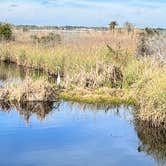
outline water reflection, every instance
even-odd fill
[[[91,112],[104,112],[106,116],[107,112],[109,114],[111,111],[111,114],[120,118],[122,118],[128,121],[128,120],[131,121],[132,119],[132,117],[133,107],[129,106],[121,105],[114,105],[106,103],[104,103],[88,104],[84,103],[68,102],[68,104],[71,110],[77,108],[77,111],[85,111],[89,110]],[[122,109],[126,110],[128,111],[122,111]]]
[[[46,117],[51,111],[56,110],[59,108],[60,104],[60,102],[34,102],[18,103],[7,103],[1,102],[0,105],[0,111],[9,112],[14,110],[18,111],[19,115],[22,116],[27,124],[29,123],[30,117],[34,115],[34,113],[37,117],[37,119],[41,121],[45,119]]]
[[[21,156],[22,161],[25,161],[26,155],[29,154],[32,161],[29,164],[37,162],[39,160],[41,164],[46,161],[50,164],[57,162],[61,165],[85,165],[85,160],[92,164],[101,165],[102,161],[106,165],[166,165],[166,130],[152,128],[137,120],[133,119],[133,107],[118,106],[114,106],[107,104],[84,104],[69,102],[58,101],[49,103],[37,102],[31,102],[23,104],[15,103],[14,104],[8,103],[0,103],[0,112],[10,112],[14,119],[12,112],[17,111],[20,117],[23,117],[24,121],[29,124],[37,125],[36,130],[27,129],[24,125],[20,126],[18,122],[12,126],[8,126],[5,118],[0,117],[1,119],[1,129],[0,146],[3,146],[3,141],[11,153],[17,154],[17,151],[13,151],[9,145],[11,140],[8,136],[12,131],[15,131],[12,137],[12,141],[18,146],[22,146],[26,152],[25,156]],[[22,132],[27,136],[23,138],[27,144],[16,143],[19,137],[20,141],[22,137],[18,133]],[[2,138],[2,133],[4,130],[8,133]],[[2,123],[3,121],[6,125],[3,130]],[[79,156],[79,163],[75,163],[75,159],[78,159]],[[4,155],[4,152],[0,150],[0,154]],[[41,123],[36,123],[36,120],[43,122]],[[52,156],[48,155],[48,152],[51,152]],[[46,157],[40,158],[40,154]],[[34,147],[39,150],[33,151]],[[14,162],[21,161],[13,159]],[[39,141],[36,142],[32,141],[35,139]],[[65,156],[66,160],[62,160]],[[34,116],[38,118],[33,119]],[[33,121],[30,121],[31,117]],[[32,138],[34,139],[29,139],[28,137]],[[19,117],[16,118],[18,121]]]
[[[44,72],[38,71],[36,69],[36,71],[29,69],[25,69],[21,67],[19,67],[14,64],[8,64],[1,62],[0,63],[0,85],[1,87],[4,83],[5,82],[14,82],[16,84],[22,83],[22,82],[25,78],[27,75],[33,77],[35,79],[41,77],[45,77],[47,78],[46,74]]]
[[[0,111],[5,112],[10,112],[16,110],[19,114],[19,115],[23,117],[26,123],[29,123],[30,117],[34,115],[35,114],[36,115],[38,120],[42,121],[45,120],[45,119],[49,113],[56,110],[60,110],[59,108],[62,102],[63,101],[59,101],[55,102],[29,102],[21,103],[17,102],[13,103],[7,102],[0,102]],[[103,112],[108,113],[110,112],[116,116],[124,118],[122,119],[131,120],[132,118],[132,107],[118,106],[113,105],[104,103],[102,104],[86,104],[82,103],[68,102],[68,106],[72,112],[73,108],[75,110],[77,107],[77,111],[83,111],[83,112],[88,110],[94,112]],[[120,111],[120,108],[126,109],[129,111]]]
[[[13,64],[9,65],[2,62],[0,62],[0,80],[3,81],[15,79],[16,81],[16,79],[21,80],[25,78],[26,73],[27,72],[21,69],[22,68],[17,67],[14,65]]]
[[[151,127],[147,124],[138,120],[135,120],[134,123],[136,132],[138,137],[140,141],[140,146],[139,144],[138,150],[139,152],[143,152],[151,156],[157,161],[159,165],[166,165],[166,130],[161,128],[155,128]]]

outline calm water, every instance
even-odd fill
[[[131,107],[112,107],[108,105],[90,105],[80,104],[60,101],[53,103],[30,103],[26,105],[16,105],[0,104],[0,166],[80,166],[134,166],[157,166],[166,165],[166,131],[149,128],[134,120]],[[15,79],[17,75],[19,79],[24,79],[17,74],[16,76],[12,75]]]
[[[48,78],[48,76],[43,72],[38,71],[34,71],[30,70],[31,69],[26,70],[13,64],[10,65],[0,62],[0,85],[1,87],[4,83],[9,82],[13,82],[17,84],[23,83],[22,82],[25,78],[27,75],[32,77],[34,79],[38,79],[36,78],[43,77]],[[50,80],[54,81],[53,78]]]
[[[0,112],[0,166],[7,166],[12,165],[21,166],[35,166],[37,165],[50,166],[54,165],[59,166],[78,166],[93,165],[98,166],[125,165],[129,166],[138,165],[145,165],[149,166],[154,165],[164,165],[166,154],[166,133],[157,131],[150,129],[146,129],[141,125],[133,122],[132,113],[132,109],[123,107],[113,108],[107,106],[89,105],[81,105],[74,103],[74,104],[66,102],[58,102],[56,103],[50,103],[49,105],[41,103],[34,103],[24,106],[11,107],[7,105],[2,105]]]

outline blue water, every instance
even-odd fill
[[[45,115],[44,110],[39,109],[37,114],[35,111],[29,111],[28,116],[26,116],[28,111],[25,109],[19,110],[18,108],[0,109],[0,166],[76,166],[133,166],[143,166],[164,165],[166,160],[157,158],[155,152],[152,154],[148,154],[145,149],[140,151],[139,147],[145,139],[140,140],[133,121],[132,108],[126,108],[122,106],[118,108],[116,107],[109,107],[101,106],[82,105],[74,103],[62,102],[60,103],[54,103],[54,106],[59,106],[50,110]],[[146,142],[146,146],[151,146],[151,143]],[[163,153],[158,156],[165,157]]]

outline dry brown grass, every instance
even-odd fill
[[[40,79],[41,80],[34,81],[28,77],[27,77],[21,85],[16,85],[10,82],[5,84],[0,90],[0,101],[9,102],[13,102],[17,101],[22,103],[29,102],[37,101],[40,102],[40,101],[44,102],[57,101],[55,100],[59,97],[58,96],[57,90],[54,85],[50,84],[48,81]]]
[[[113,33],[109,31],[100,31],[74,32],[57,31],[62,37],[62,44],[51,47],[42,47],[39,45],[34,45],[30,39],[31,32],[19,34],[15,42],[1,44],[0,49],[0,56],[2,60],[9,59],[15,62],[19,65],[42,69],[57,74],[57,68],[60,67],[61,73],[64,77],[62,84],[66,87],[67,91],[61,95],[65,98],[69,98],[78,101],[82,100],[87,102],[89,101],[94,102],[105,101],[118,103],[118,101],[131,103],[130,102],[139,104],[140,108],[138,116],[142,118],[145,121],[151,121],[155,126],[159,125],[159,121],[161,122],[165,121],[166,99],[166,73],[165,75],[166,68],[165,64],[149,56],[141,57],[137,58],[135,55],[138,39],[138,32],[132,33],[128,35],[126,32],[117,32]],[[109,72],[107,71],[109,64],[118,68],[123,77],[123,81],[120,82],[123,86],[110,86],[111,77],[105,81]],[[98,64],[101,64],[103,72],[102,75],[98,74]],[[116,90],[117,95],[109,94],[107,92]],[[86,86],[87,82],[87,79],[90,79],[91,85],[90,87]],[[40,32],[34,33],[38,36],[47,35]],[[107,89],[100,94],[97,93],[100,92],[102,87]],[[82,94],[78,89],[78,87],[84,89]],[[18,37],[22,35],[22,38]]]
[[[104,63],[118,65],[119,68],[122,65],[115,64],[115,61],[120,61],[127,60],[126,56],[133,54],[136,47],[137,37],[137,33],[128,35],[124,32],[117,32],[113,33],[109,31],[91,31],[87,32],[66,32],[66,34],[62,35],[62,44],[51,47],[44,47],[37,44],[33,44],[30,38],[33,32],[27,32],[20,34],[22,32],[16,33],[16,41],[8,43],[0,43],[0,56],[1,60],[10,61],[17,63],[16,64],[37,69],[42,69],[45,71],[56,75],[58,66],[61,70],[61,75],[66,75],[66,78],[76,78],[76,74],[80,73],[85,73],[88,75],[92,75],[92,69],[96,71],[95,67],[99,62],[105,66]],[[37,31],[36,35],[40,36],[44,34]],[[110,53],[108,46],[115,51]],[[97,79],[100,80],[101,76]],[[73,82],[77,82],[74,79]]]
[[[31,38],[32,35],[35,35],[39,37],[45,36],[52,32],[60,35],[62,39],[63,45],[76,49],[88,49],[90,48],[97,49],[100,47],[106,46],[107,45],[111,45],[112,48],[117,49],[120,47],[123,49],[129,49],[134,50],[137,46],[137,39],[138,32],[136,31],[133,33],[128,34],[128,33],[123,30],[119,32],[118,30],[113,33],[112,31],[106,30],[100,30],[102,31],[96,30],[79,31],[77,30],[56,30],[54,31],[40,31],[20,32],[22,31],[15,32],[15,37],[17,42],[20,43],[31,43],[32,39]]]

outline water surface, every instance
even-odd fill
[[[23,105],[19,104],[12,105],[5,103],[0,103],[0,166],[65,166],[125,166],[162,166],[166,165],[166,130],[149,128],[140,122],[134,120],[133,110],[131,107],[117,106],[113,107],[107,104],[103,105],[90,105],[67,102],[61,101],[51,103],[28,103]],[[2,85],[7,81],[21,82],[25,79],[26,71],[12,66],[8,66],[0,65],[0,80]]]
[[[4,166],[13,165],[20,166],[43,165],[69,166],[67,165],[76,166],[94,165],[96,166],[125,165],[129,166],[138,165],[164,165],[165,163],[166,149],[165,134],[163,133],[157,134],[143,129],[137,123],[133,124],[132,109],[123,107],[113,107],[94,105],[82,105],[74,103],[62,102],[55,103],[50,103],[49,105],[41,103],[35,103],[25,106],[8,107],[2,106],[0,113],[0,165]]]
[[[29,69],[25,69],[22,67],[18,67],[17,65],[13,64],[8,64],[1,62],[0,63],[0,86],[3,86],[5,83],[10,82],[17,84],[21,84],[26,77],[27,76],[29,76],[33,78],[34,80],[39,78],[41,77],[48,78],[47,74],[41,71]],[[53,78],[52,79],[53,81]]]

